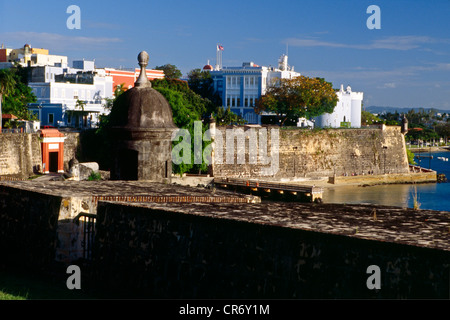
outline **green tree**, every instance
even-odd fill
[[[385,124],[390,125],[399,125],[401,124],[400,115],[396,110],[394,113],[388,112],[380,116],[384,121]]]
[[[408,163],[412,165],[416,165],[417,164],[414,159],[415,155],[409,148],[406,149],[407,153]]]
[[[199,114],[203,118],[207,118],[217,110],[217,106],[208,99],[205,98],[193,91],[189,86],[187,82],[179,80],[173,79],[156,79],[152,81],[152,87],[157,90],[165,88],[182,93],[185,98],[189,103],[190,107],[194,109],[195,113]],[[176,115],[173,116],[176,117]]]
[[[33,117],[29,111],[27,106],[29,103],[36,102],[36,98],[32,92],[31,88],[27,86],[26,78],[27,70],[19,66],[14,68],[0,70],[0,118],[2,112],[6,114],[7,113],[13,114],[19,118],[27,120],[31,120]]]
[[[439,139],[439,136],[434,129],[427,128],[422,125],[418,125],[420,126],[411,126],[408,131],[405,137],[407,141],[419,140],[428,141],[435,139]]]
[[[362,110],[361,113],[361,124],[364,125],[370,125],[382,122],[382,121],[380,118],[369,112],[364,110]]]
[[[191,137],[191,158],[189,163],[173,164],[173,172],[181,175],[186,172],[198,173],[207,171],[208,166],[203,158],[201,164],[194,164],[194,139],[198,136],[194,132],[195,122],[198,121],[202,122],[201,132],[202,136],[209,127],[204,123],[203,119],[209,110],[213,107],[211,102],[192,91],[184,81],[169,79],[152,80],[152,87],[159,92],[165,97],[172,109],[174,122],[177,127],[181,129],[187,129]],[[202,151],[212,142],[202,140]],[[173,141],[173,148],[182,141]]]
[[[188,74],[188,84],[190,89],[204,98],[209,100],[217,107],[221,106],[222,101],[218,93],[214,91],[214,83],[212,78],[210,72],[206,71],[202,71],[202,70],[198,68],[191,70]]]
[[[111,159],[110,154],[112,142],[109,131],[110,127],[110,113],[100,115],[99,120],[98,128],[94,130],[86,130],[81,133],[80,138],[81,145],[84,147],[80,155],[80,160],[87,161],[94,161],[98,163],[100,168],[104,170],[109,170],[111,165]],[[114,90],[114,98],[106,98],[104,106],[107,109],[111,110],[116,100],[127,90],[124,84],[118,84]]]
[[[112,98],[105,98],[105,102],[107,102],[103,105],[104,107],[104,108],[110,111],[111,110],[114,103],[115,99],[127,90],[125,86],[125,83],[121,83],[121,84],[115,86],[114,91],[114,97]]]
[[[180,79],[182,75],[181,71],[174,65],[170,64],[166,64],[164,65],[155,67],[156,70],[163,70],[166,78],[169,79]]]
[[[242,125],[246,123],[246,121],[240,116],[230,110],[230,107],[226,108],[220,107],[216,110],[218,111],[213,115],[218,126],[219,125]]]
[[[326,82],[323,78],[312,78],[304,76],[300,76],[292,79],[280,79],[273,85],[268,87],[265,95],[258,99],[255,108],[255,112],[259,114],[263,111],[275,112],[280,119],[282,119],[281,126],[289,118],[307,117],[308,118],[318,116],[324,113],[332,113],[337,103],[338,99],[337,95],[330,82]]]
[[[448,137],[450,137],[450,123],[448,122],[446,123],[442,123],[437,125],[435,128],[436,133],[441,137],[447,140],[448,140]]]
[[[12,74],[7,69],[4,69],[0,70],[0,131],[1,133],[2,119],[2,103],[4,99],[5,98],[11,94],[14,90],[15,84],[15,80]]]

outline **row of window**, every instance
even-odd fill
[[[241,79],[243,79],[244,88],[257,88],[258,86],[258,77],[256,76],[242,76],[244,77],[238,76],[226,76],[226,82],[227,88],[240,87],[241,83]]]
[[[91,91],[89,90],[83,90],[77,91],[79,90],[73,90],[73,99],[91,100]],[[38,97],[45,97],[47,93],[48,89],[47,87],[42,87],[44,88],[37,88],[33,89],[34,94]],[[59,90],[58,88],[54,88],[53,91],[53,97],[56,98],[66,98],[66,90],[64,89]]]
[[[226,106],[229,107],[241,107],[239,106],[248,107],[253,107],[255,106],[257,97],[255,96],[246,96],[245,95],[243,103],[245,104],[241,105],[241,101],[240,96],[236,96],[228,95],[226,101]]]
[[[80,121],[80,117],[76,115],[75,122],[70,113],[68,113],[66,114],[67,118],[67,124],[70,125],[76,124]],[[47,124],[51,125],[55,125],[55,118],[53,113],[48,113],[48,119]],[[94,116],[90,115],[88,117],[91,122]]]

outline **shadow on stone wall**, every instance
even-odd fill
[[[324,299],[346,298],[355,299],[378,298],[386,299],[449,298],[449,253],[442,251],[302,230],[187,214],[147,208],[100,202],[98,212],[96,245],[94,253],[94,272],[97,283],[104,289],[126,295],[155,298],[254,299],[268,298],[285,299],[297,298],[308,299]],[[378,265],[382,271],[381,290],[368,290],[366,283],[369,276],[366,272],[369,265]]]
[[[0,186],[0,255],[1,253],[0,265],[21,269],[44,270],[54,263],[55,259],[55,252],[57,245],[57,237],[58,219],[60,208],[61,198],[57,196],[47,196],[43,197],[42,194],[27,191],[23,190],[13,189],[14,196],[11,195],[11,188]]]

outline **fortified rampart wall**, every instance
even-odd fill
[[[409,173],[405,142],[399,127],[388,127],[384,126],[379,129],[327,129],[321,130],[297,129],[281,129],[277,127],[264,127],[260,128],[244,127],[229,127],[217,126],[216,130],[222,137],[222,156],[220,152],[218,138],[215,139],[214,164],[211,171],[215,177],[264,177],[276,180],[281,179],[310,178],[338,176],[346,176],[375,174]],[[228,137],[235,130],[240,128],[245,136],[245,143],[239,143],[237,137],[232,146]],[[261,148],[259,139],[255,145],[254,138],[266,139],[264,136],[259,135],[260,130],[266,130],[267,136],[267,148]],[[278,159],[274,158],[271,152],[277,143],[275,133],[278,137]],[[265,165],[259,157],[260,151],[267,151],[267,160]],[[267,170],[272,164],[273,174],[261,174],[262,170]],[[235,156],[229,162],[226,155],[231,151]],[[251,149],[251,143],[256,147]],[[242,157],[240,164],[238,157]],[[257,134],[252,136],[252,131]]]
[[[434,248],[403,244],[401,238],[413,240],[414,234],[402,235],[406,230],[403,225],[405,211],[401,208],[388,210],[375,207],[345,206],[270,204],[248,204],[242,207],[222,204],[211,205],[147,204],[125,204],[100,202],[98,208],[97,233],[94,262],[96,273],[95,279],[107,289],[155,298],[238,298],[281,298],[285,299],[316,298],[448,298],[450,252]],[[373,264],[380,268],[381,290],[369,290],[367,286],[368,275],[367,268]],[[396,220],[396,239],[385,227]],[[411,215],[411,210],[406,214],[417,223],[424,217]],[[418,230],[417,243],[428,243]],[[372,218],[374,209],[378,213],[376,219]],[[436,218],[443,215],[436,212]]]
[[[212,174],[216,177],[264,177],[275,180],[293,180],[300,178],[364,175],[370,174],[403,174],[409,172],[404,138],[400,131],[400,127],[383,127],[383,129],[332,129],[313,131],[306,129],[281,129],[277,126],[260,128],[242,127],[226,127],[218,126],[215,138],[214,163],[211,167]],[[38,134],[23,134],[6,134],[0,135],[0,175],[20,175],[25,177],[42,167],[40,138]],[[64,144],[64,168],[67,172],[69,161],[76,156],[80,148],[80,133],[66,133]],[[241,133],[245,137],[242,144],[236,137],[232,146],[229,137],[232,131]],[[219,133],[223,138],[222,155],[219,149],[218,138]],[[262,150],[267,152],[266,163],[261,157]],[[274,149],[275,144],[274,135],[276,131],[278,149]],[[263,130],[267,132],[267,137],[260,135]],[[262,147],[261,142],[267,143],[267,147]],[[227,158],[229,153],[231,149],[232,158]],[[276,155],[272,154],[272,150],[277,151]],[[267,172],[272,167],[272,173]]]
[[[96,214],[96,232],[92,259],[89,263],[89,270],[82,269],[83,275],[93,275],[91,284],[122,295],[131,294],[136,297],[167,298],[433,298],[448,298],[450,257],[448,248],[450,219],[448,212],[376,206],[291,203],[244,203],[230,199],[211,203],[212,198],[221,196],[217,190],[206,199],[208,190],[160,184],[151,186],[128,183],[127,189],[121,189],[126,182],[99,182],[84,186],[82,191],[71,188],[85,185],[77,182],[57,182],[41,185],[28,181],[0,183],[0,265],[46,270],[56,261],[75,264],[82,253],[83,227],[74,223],[74,218],[81,212]],[[118,194],[136,193],[140,186],[142,194],[157,196],[162,193],[184,193],[189,201],[170,204],[164,197],[145,203],[124,203]],[[380,268],[381,290],[369,290],[367,268],[373,264]],[[114,201],[94,201],[101,194]]]

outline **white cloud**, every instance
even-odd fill
[[[384,83],[384,85],[377,87],[381,89],[387,89],[385,88],[392,89],[396,88],[396,83],[392,82],[388,83]]]
[[[28,43],[33,47],[49,48],[52,52],[56,51],[60,51],[89,46],[90,48],[95,47],[95,48],[102,47],[110,44],[122,42],[122,39],[118,38],[100,37],[72,36],[58,34],[54,33],[17,31],[18,32],[8,32],[0,33],[0,37],[5,44],[10,47],[9,43],[21,43],[20,46]]]
[[[435,43],[439,41],[439,40],[424,36],[392,36],[387,38],[375,40],[368,47],[368,49],[379,49],[402,50],[409,50],[419,48],[421,44],[430,43]]]
[[[308,39],[296,38],[290,38],[283,41],[288,42],[290,46],[305,47],[321,47],[344,48],[367,50],[379,49],[398,50],[410,50],[420,48],[423,44],[438,43],[450,43],[450,39],[437,39],[425,36],[393,36],[385,38],[374,40],[366,44],[354,44],[324,41],[313,38]]]
[[[435,77],[440,71],[445,73],[450,70],[450,63],[434,63],[425,63],[422,65],[414,65],[394,68],[390,69],[374,68],[367,68],[359,66],[352,69],[334,70],[335,71],[325,70],[311,70],[301,71],[304,75],[322,77],[335,81],[349,81],[355,83],[361,81],[370,84],[379,88],[394,88],[398,87],[398,84],[403,84],[407,83],[411,85],[415,83],[424,83],[423,79],[427,76]]]

